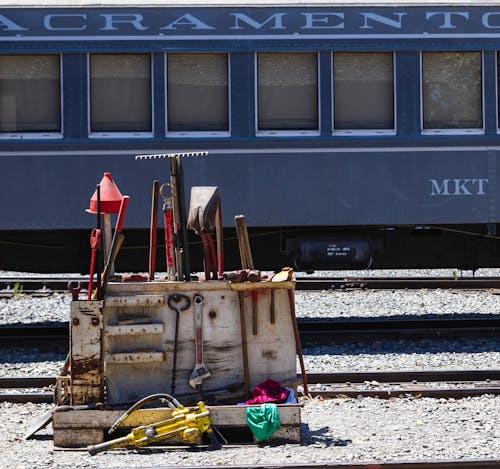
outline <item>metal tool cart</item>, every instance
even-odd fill
[[[107,261],[96,269],[96,227],[91,234],[92,258],[91,268],[97,272],[95,291],[88,293],[86,302],[80,298],[74,285],[70,313],[70,352],[67,365],[58,379],[56,401],[66,412],[53,412],[54,444],[63,447],[102,444],[106,432],[127,407],[150,396],[167,394],[186,405],[207,404],[213,425],[220,431],[225,427],[246,427],[245,406],[238,405],[251,398],[251,389],[270,378],[295,391],[297,386],[296,360],[299,355],[304,388],[307,392],[294,306],[294,282],[290,268],[271,276],[262,275],[254,269],[244,216],[235,216],[242,266],[242,271],[224,272],[221,232],[221,199],[218,187],[192,187],[188,214],[184,205],[181,157],[177,155],[146,155],[170,158],[171,182],[160,187],[158,181],[153,182],[149,274],[112,278],[109,273],[123,240],[122,227],[127,203],[121,203],[114,235],[104,235],[113,240],[102,258]],[[125,430],[171,418],[176,408],[141,408],[122,419],[120,428]],[[280,405],[281,428],[272,437],[300,442],[300,405]],[[155,279],[158,194],[163,197],[167,277]],[[185,230],[194,229],[202,241],[205,267],[204,278],[192,277],[189,266],[189,252]],[[122,440],[122,446],[148,432],[133,431],[129,440]],[[99,214],[108,201],[98,199],[94,212]],[[191,434],[184,441],[200,441]],[[216,243],[211,238],[215,231]]]

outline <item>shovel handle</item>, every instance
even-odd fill
[[[109,257],[109,261],[106,265],[101,275],[101,279],[100,290],[99,288],[95,290],[91,299],[100,300],[104,299],[105,294],[110,275],[110,271],[111,265],[115,260],[117,256],[118,252],[122,245],[125,237],[122,233],[118,233],[118,234],[114,239],[112,247],[110,253]]]

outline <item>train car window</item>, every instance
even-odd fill
[[[167,57],[167,130],[169,134],[191,132],[218,135],[229,132],[229,98],[228,75],[228,54],[222,53],[169,53]]]
[[[45,136],[41,134],[48,133],[52,135],[61,133],[61,85],[60,56],[56,54],[50,55],[0,55],[0,132],[9,135],[20,133],[25,137],[31,134],[36,137]]]
[[[309,131],[317,132],[319,128],[318,109],[318,58],[315,52],[295,52],[291,53],[271,52],[257,53],[257,132],[266,135],[283,132],[303,133]]]
[[[90,54],[90,132],[99,134],[114,133],[141,134],[152,132],[152,97],[151,74],[151,58],[149,54]]]
[[[393,52],[364,52],[358,53],[342,52],[333,54],[333,71],[334,131],[359,131],[366,133],[382,131],[386,132],[395,131],[394,106],[394,75]]]
[[[478,52],[422,52],[422,108],[423,130],[431,132],[436,131],[482,131],[483,126],[482,93],[482,54]]]

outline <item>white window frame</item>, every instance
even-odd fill
[[[63,99],[64,96],[63,91],[63,74],[62,53],[34,53],[26,55],[59,55],[59,72],[60,94],[60,132],[0,132],[0,140],[22,140],[45,139],[62,139],[64,135],[64,118],[63,114],[64,110]],[[15,56],[20,54],[11,54]]]
[[[204,54],[202,53],[211,54],[216,54],[218,53],[227,55],[227,68],[226,70],[227,78],[228,122],[228,130],[222,131],[205,131],[195,130],[191,131],[187,130],[183,131],[169,131],[168,128],[168,57],[169,53],[165,53],[165,69],[164,73],[165,79],[165,120],[166,138],[177,138],[181,137],[186,138],[190,138],[231,137],[232,106],[231,99],[231,54],[227,52],[195,51],[197,52],[179,52],[177,53],[190,54]]]
[[[341,135],[370,136],[377,136],[381,135],[385,136],[392,135],[397,135],[397,101],[396,86],[397,80],[396,59],[396,55],[395,51],[343,51],[331,51],[331,84],[332,106],[332,135],[343,136]],[[335,52],[356,53],[360,52],[365,53],[392,52],[393,78],[393,129],[335,129],[335,101],[334,78],[334,58]]]
[[[299,51],[260,51],[254,53],[254,92],[255,100],[254,104],[255,118],[255,135],[258,137],[277,137],[310,136],[319,136],[321,127],[321,102],[320,95],[321,89],[320,82],[321,78],[320,73],[320,56],[318,51],[305,51],[301,50]],[[260,130],[258,126],[259,117],[258,112],[258,56],[259,52],[263,53],[270,52],[280,52],[292,54],[295,53],[307,53],[313,52],[316,54],[317,66],[317,112],[318,128],[309,130],[308,129],[300,130]]]
[[[472,134],[477,135],[485,134],[485,103],[484,80],[484,54],[482,50],[476,50],[472,51],[464,50],[421,50],[419,56],[420,54],[420,126],[422,135],[468,135]],[[424,129],[424,114],[423,91],[423,56],[424,52],[479,52],[481,55],[481,110],[482,128],[441,129]]]
[[[92,139],[105,138],[150,138],[154,136],[154,111],[155,107],[154,98],[154,70],[153,57],[151,53],[146,53],[144,54],[140,52],[135,53],[131,52],[103,52],[87,53],[87,127],[88,137]],[[138,132],[131,131],[123,132],[119,131],[113,132],[91,132],[91,125],[91,76],[90,59],[91,55],[99,55],[97,54],[114,55],[149,55],[150,59],[150,79],[151,101],[151,119],[152,127],[151,131],[146,132],[136,131]]]
[[[495,69],[496,73],[495,78],[495,108],[497,128],[497,134],[500,134],[500,119],[499,112],[500,114],[499,101],[499,91],[498,81],[500,77],[500,74],[498,68],[499,64],[498,57],[500,53],[500,49],[499,49],[495,51]]]

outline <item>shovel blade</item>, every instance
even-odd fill
[[[25,439],[30,439],[40,430],[44,428],[52,422],[53,414],[53,408],[47,412],[33,422],[27,429],[24,435]]]

